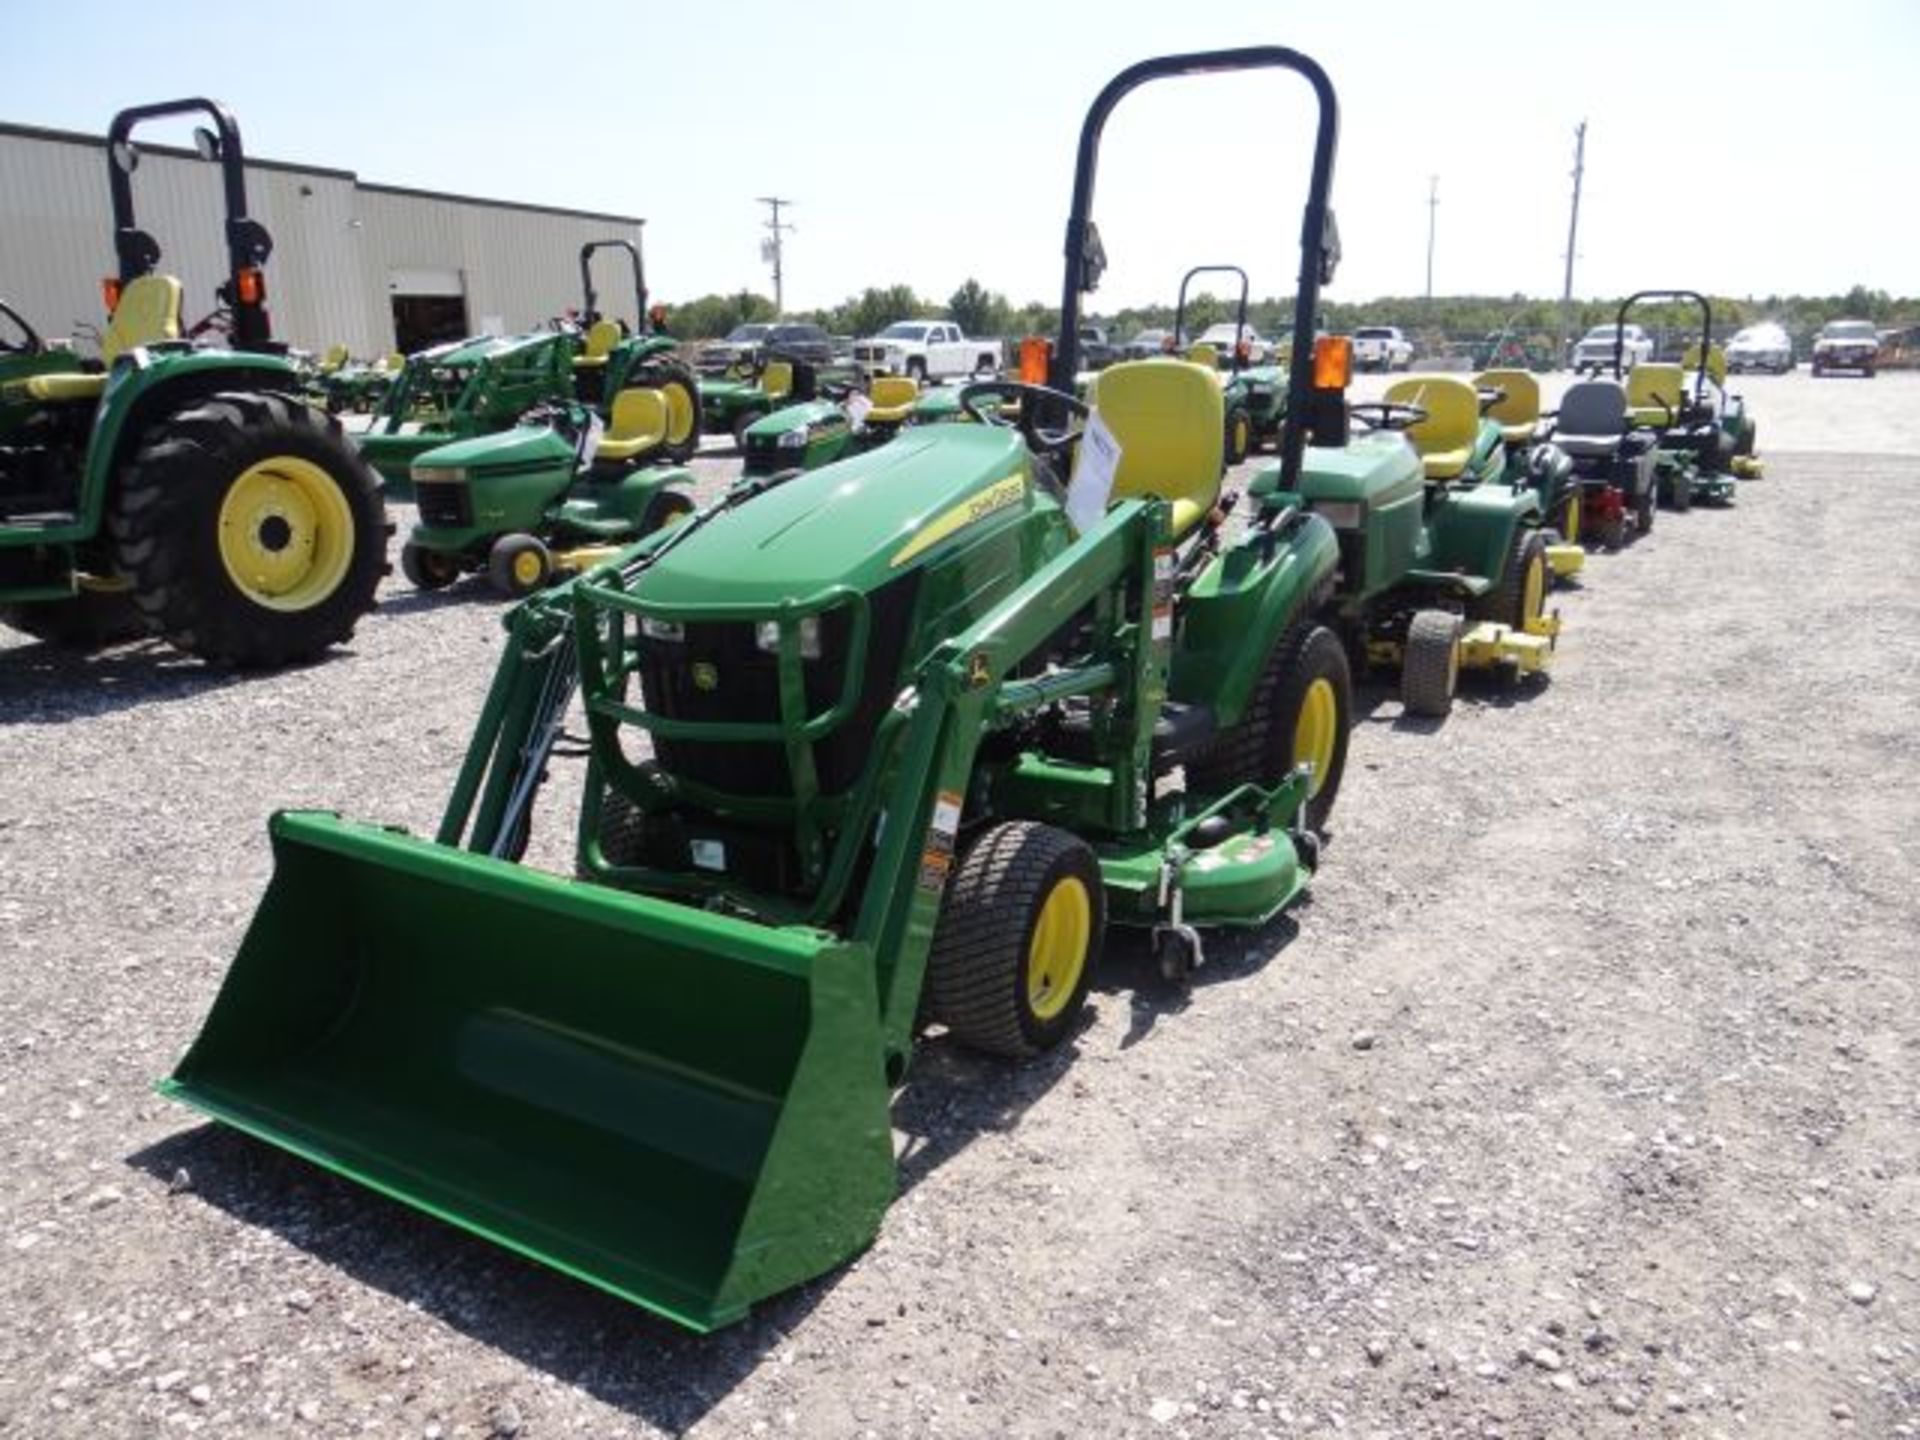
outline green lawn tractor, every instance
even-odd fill
[[[769,475],[792,468],[811,469],[861,453],[891,439],[912,416],[922,391],[914,377],[885,375],[873,378],[865,392],[849,384],[820,380],[818,398],[781,408],[749,425],[742,436],[743,474]]]
[[[1398,381],[1384,402],[1350,405],[1345,412],[1369,430],[1340,451],[1320,452],[1293,485],[1280,465],[1265,466],[1248,490],[1262,514],[1302,508],[1328,520],[1338,530],[1342,564],[1320,615],[1342,635],[1356,662],[1399,670],[1401,700],[1412,714],[1436,718],[1449,713],[1462,670],[1488,670],[1516,680],[1548,666],[1561,624],[1545,606],[1551,571],[1543,507],[1526,468],[1510,475],[1483,427],[1478,391],[1461,376],[1428,375]],[[1345,384],[1349,341],[1336,337],[1322,340],[1314,353],[1316,390]],[[1308,337],[1296,335],[1296,353],[1303,353]]]
[[[702,427],[707,433],[730,435],[739,449],[745,451],[748,428],[782,408],[818,398],[818,371],[808,362],[775,352],[766,352],[740,360],[719,377],[698,379]]]
[[[1479,394],[1483,416],[1476,453],[1490,445],[1489,429],[1496,430],[1506,461],[1497,478],[1508,483],[1523,474],[1538,496],[1549,533],[1548,560],[1555,580],[1567,580],[1584,570],[1586,554],[1580,542],[1582,491],[1569,456],[1542,437],[1543,414],[1540,384],[1532,372],[1519,369],[1488,369],[1476,375],[1473,382]]]
[[[441,589],[469,572],[484,572],[497,592],[516,599],[550,585],[556,575],[578,573],[651,531],[680,521],[692,512],[690,470],[657,464],[668,453],[669,402],[659,390],[631,387],[615,396],[611,423],[602,434],[594,411],[577,401],[557,402],[530,411],[513,430],[446,444],[417,458],[411,474],[420,518],[401,552],[402,573],[421,590]]]
[[[114,117],[107,145],[117,271],[103,285],[109,312],[97,366],[47,344],[8,306],[15,333],[0,341],[0,620],[50,642],[89,647],[148,633],[203,659],[244,668],[306,661],[350,637],[383,574],[387,526],[376,479],[357,458],[336,422],[302,401],[299,370],[271,338],[264,269],[273,245],[265,227],[248,215],[241,136],[232,116],[216,102],[194,99],[131,108]],[[158,272],[160,246],[136,224],[131,181],[138,159],[131,132],[148,119],[192,114],[211,120],[196,136],[200,153],[221,166],[229,275],[218,291],[219,309],[195,330],[226,329],[225,344],[182,340],[180,280]]]
[[[1624,299],[1617,314],[1624,319],[1634,305],[1648,300],[1691,302],[1701,311],[1701,332],[1678,364],[1643,363],[1632,366],[1624,375],[1631,424],[1656,433],[1655,466],[1660,501],[1677,510],[1687,510],[1696,502],[1723,505],[1733,502],[1737,476],[1757,477],[1761,468],[1753,455],[1756,429],[1741,397],[1726,393],[1726,355],[1713,341],[1711,303],[1705,295],[1689,290],[1640,291]],[[1616,337],[1614,365],[1616,379],[1622,375],[1623,347]],[[1685,370],[1695,370],[1691,387]]]
[[[1218,510],[1224,413],[1217,380],[1179,359],[1114,366],[1100,381],[1102,413],[1122,445],[1117,471],[1065,474],[1085,410],[1071,395],[1080,300],[1102,263],[1090,213],[1098,136],[1116,101],[1152,78],[1276,65],[1306,76],[1321,102],[1303,246],[1320,259],[1337,122],[1331,84],[1310,59],[1266,47],[1145,61],[1107,85],[1084,123],[1068,231],[1065,318],[1051,388],[996,381],[962,390],[975,423],[914,426],[883,447],[820,469],[743,478],[721,501],[508,613],[506,650],[435,839],[305,811],[274,817],[275,875],[206,1025],[163,1091],[253,1135],[700,1331],[741,1319],[753,1302],[824,1273],[870,1244],[896,1189],[888,1107],[925,1025],[991,1054],[1026,1057],[1071,1038],[1108,930],[1138,931],[1176,976],[1198,959],[1205,928],[1261,925],[1302,894],[1344,761],[1349,707],[1344,650],[1310,615],[1338,563],[1335,530],[1304,507],[1265,511],[1231,537]],[[516,864],[576,696],[588,735],[575,878]],[[1314,456],[1364,485],[1369,468],[1418,466],[1400,442]],[[1304,433],[1291,423],[1282,436],[1282,484],[1303,478]],[[1343,412],[1341,394],[1311,395],[1300,371],[1289,413]],[[1309,335],[1319,264],[1307,266],[1298,321]],[[1021,429],[997,423],[1006,400],[1020,401]]]

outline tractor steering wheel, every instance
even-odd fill
[[[1430,414],[1425,407],[1403,402],[1380,401],[1355,403],[1348,407],[1350,416],[1358,419],[1371,430],[1403,431],[1428,419]]]
[[[20,333],[21,337],[18,341],[0,337],[0,353],[33,355],[41,353],[45,347],[41,338],[28,321],[15,310],[5,300],[0,300],[0,315],[11,321]]]
[[[1041,385],[995,379],[969,383],[961,389],[957,401],[968,416],[979,423],[1019,429],[1031,448],[1044,455],[1065,458],[1084,430],[1091,413],[1090,408],[1075,396]],[[1039,425],[1037,416],[1042,405],[1059,405],[1079,421],[1058,429],[1046,429]],[[1021,419],[1016,424],[985,408],[980,401],[994,396],[1021,401]]]

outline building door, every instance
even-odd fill
[[[389,284],[396,347],[402,354],[411,354],[431,346],[461,339],[470,334],[462,274],[456,270],[396,270],[390,273]]]

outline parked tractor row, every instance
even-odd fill
[[[1109,935],[1133,931],[1171,984],[1185,983],[1219,931],[1263,927],[1307,893],[1344,776],[1356,673],[1394,674],[1409,713],[1445,716],[1464,670],[1521,682],[1549,666],[1562,627],[1551,586],[1584,573],[1589,534],[1610,545],[1650,526],[1655,501],[1729,496],[1752,454],[1753,425],[1720,384],[1706,303],[1693,386],[1658,366],[1579,386],[1550,414],[1526,371],[1400,377],[1380,403],[1351,402],[1352,341],[1314,331],[1340,256],[1331,197],[1338,102],[1324,70],[1295,50],[1259,47],[1145,60],[1112,79],[1084,118],[1068,212],[1059,340],[1022,344],[1018,374],[926,391],[906,375],[840,383],[773,355],[728,381],[695,382],[648,332],[639,252],[630,250],[639,313],[627,331],[600,318],[585,250],[585,331],[476,341],[408,358],[357,454],[264,342],[264,235],[234,222],[234,349],[177,342],[178,289],[152,273],[158,248],[125,240],[111,370],[71,375],[26,354],[20,416],[6,412],[8,537],[22,529],[27,454],[84,433],[88,471],[43,504],[59,539],[23,547],[52,611],[123,591],[186,649],[248,662],[311,652],[366,607],[383,550],[377,473],[410,484],[421,516],[401,555],[409,578],[431,588],[483,567],[510,594],[506,648],[433,838],[311,811],[273,816],[274,877],[203,1030],[162,1091],[241,1130],[700,1331],[739,1320],[755,1302],[829,1271],[873,1242],[896,1189],[889,1107],[929,1026],[994,1056],[1031,1057],[1072,1037]],[[1092,210],[1101,133],[1119,102],[1156,79],[1274,69],[1306,81],[1318,107],[1286,363],[1205,352],[1080,365],[1081,309],[1108,264]],[[572,755],[583,787],[572,877],[522,864],[544,792]],[[687,446],[733,407],[743,473],[703,510],[687,498]],[[339,611],[300,648],[281,638],[285,614]],[[1234,463],[1271,444],[1241,497],[1226,488]],[[215,614],[203,597],[222,583],[237,595]]]

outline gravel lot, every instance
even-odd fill
[[[267,879],[266,812],[315,804],[430,831],[498,652],[497,606],[475,590],[418,598],[396,578],[349,654],[302,672],[244,682],[140,646],[79,662],[0,632],[0,1434],[52,1438],[212,1432],[239,1436],[1028,1435],[1920,1435],[1920,890],[1918,512],[1885,501],[1920,479],[1920,377],[1814,381],[1746,379],[1771,466],[1731,513],[1662,514],[1650,541],[1589,562],[1550,683],[1516,693],[1479,689],[1437,730],[1368,694],[1328,857],[1309,906],[1243,943],[1219,945],[1186,1003],[1162,988],[1139,946],[1111,950],[1085,1032],[1063,1054],[1014,1070],[930,1042],[896,1105],[904,1192],[867,1257],[701,1340],[170,1107],[149,1092],[196,1031]],[[564,856],[556,806],[537,854]]]

